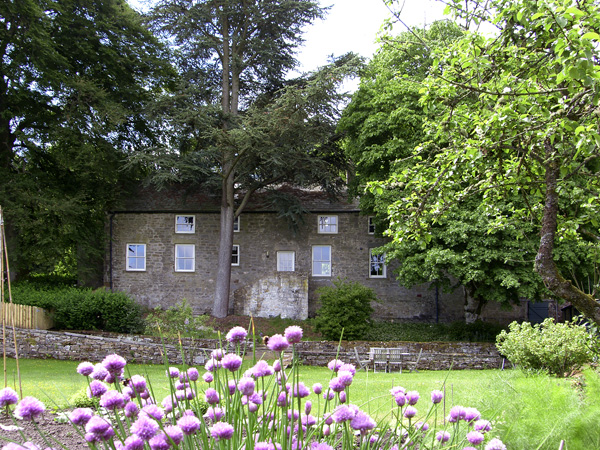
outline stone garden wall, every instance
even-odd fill
[[[210,351],[218,346],[218,341],[210,339],[183,339],[181,349],[177,342],[161,342],[160,338],[142,336],[101,334],[97,335],[39,330],[16,329],[19,357],[100,362],[107,354],[118,353],[132,363],[157,364],[164,363],[166,356],[170,364],[181,364],[183,357],[189,365],[202,365]],[[338,343],[325,341],[321,342],[307,342],[298,343],[298,353],[303,364],[324,366],[338,355],[339,359],[357,365],[355,348],[361,360],[368,359],[369,347],[381,347],[400,348],[402,352],[411,354],[406,360],[414,360],[422,349],[418,369],[426,370],[469,369],[485,369],[502,367],[504,361],[492,343],[452,342],[454,343],[439,342],[416,343],[412,342],[372,342],[358,341],[342,342],[338,352]],[[15,356],[12,329],[6,329],[6,354],[11,357]],[[275,356],[261,344],[256,347],[256,355],[271,361]],[[250,346],[247,351],[248,356],[253,353]]]

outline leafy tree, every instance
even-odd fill
[[[323,69],[298,80],[285,81],[286,73],[295,66],[294,51],[302,41],[302,27],[324,14],[316,2],[305,0],[289,2],[270,0],[257,1],[223,0],[216,1],[164,0],[153,9],[149,19],[153,29],[175,48],[181,81],[173,95],[166,96],[158,107],[156,125],[169,132],[169,138],[134,157],[133,162],[143,161],[157,170],[152,180],[160,185],[172,182],[184,182],[190,188],[199,188],[219,193],[221,197],[220,243],[218,261],[218,273],[213,315],[220,317],[228,315],[234,218],[239,215],[254,192],[287,182],[302,186],[319,184],[333,193],[339,185],[344,163],[343,153],[336,148],[333,132],[337,118],[337,106],[341,98],[336,89],[345,76],[359,63],[352,55],[341,58]],[[289,204],[289,197],[282,202]]]
[[[400,172],[412,165],[412,150],[427,140],[423,124],[428,118],[420,102],[420,91],[433,63],[432,51],[449,46],[463,35],[463,30],[451,21],[439,21],[426,30],[415,29],[385,40],[383,45],[361,76],[360,87],[340,120],[340,130],[347,133],[346,150],[357,168],[353,181],[356,192],[361,193],[369,182],[387,180],[391,173]],[[490,222],[475,199],[469,199],[448,211],[444,218],[430,228],[430,240],[419,242],[398,237],[384,247],[387,258],[402,261],[396,273],[401,284],[407,286],[430,282],[448,291],[464,286],[467,294],[465,304],[467,320],[476,320],[487,302],[494,301],[507,305],[522,298],[539,299],[545,291],[540,278],[531,269],[535,247],[535,227],[514,229],[506,228],[489,233]],[[379,228],[384,228],[389,206],[402,196],[409,195],[404,185],[397,184],[375,195],[369,191],[361,197],[361,208],[377,214],[381,221]]]
[[[119,172],[126,152],[150,137],[143,112],[149,100],[174,73],[163,57],[163,48],[142,23],[141,17],[122,0],[20,0],[1,2],[0,7],[0,161],[0,195],[6,215],[12,257],[21,275],[33,270],[48,270],[67,253],[96,257],[102,257],[102,237],[106,208],[116,200],[125,180],[133,176],[133,172]]]
[[[486,9],[477,1],[452,1],[451,8],[460,18],[475,22],[489,21],[498,29],[491,38],[472,31],[439,54],[422,91],[427,115],[426,128],[431,140],[417,150],[406,165],[386,182],[373,188],[379,193],[401,183],[405,193],[388,207],[393,240],[414,240],[425,245],[432,240],[434,227],[448,219],[458,204],[470,201],[478,202],[477,211],[489,219],[488,230],[526,230],[533,226],[539,233],[534,268],[553,295],[570,302],[593,321],[600,322],[600,305],[594,298],[597,293],[597,277],[584,291],[582,280],[569,280],[559,261],[576,254],[582,264],[575,269],[571,266],[569,275],[593,277],[597,270],[600,241],[598,234],[600,219],[599,185],[600,181],[600,134],[598,117],[600,93],[599,45],[600,11],[593,0],[544,0],[535,2],[495,0]],[[557,244],[566,244],[573,252],[559,250]],[[580,260],[582,250],[587,258]]]

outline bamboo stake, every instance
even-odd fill
[[[3,235],[4,229],[2,211],[0,206],[0,307],[2,311],[2,326],[3,348],[3,361],[4,383],[4,387],[7,387],[7,369],[6,346],[5,320],[7,312],[4,307],[4,256]]]
[[[2,210],[0,207],[0,235],[2,239],[0,246],[3,246],[4,250],[3,250],[5,262],[9,301],[11,305],[13,304],[10,280],[10,273],[8,255]],[[20,397],[23,398],[21,378],[20,369],[18,349],[15,322],[15,314],[13,310],[11,314],[14,346],[15,350],[15,359],[16,363]],[[5,386],[6,384],[6,361],[5,363],[4,369],[5,373]]]

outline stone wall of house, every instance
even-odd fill
[[[97,335],[39,330],[16,329],[19,357],[99,362],[107,355],[115,353],[119,354],[132,363],[161,364],[165,361],[165,353],[169,364],[182,364],[182,354],[178,344],[172,343],[163,344],[159,338],[145,336],[115,335],[104,334]],[[398,348],[407,355],[405,361],[414,361],[421,352],[421,357],[417,368],[423,370],[438,370],[485,369],[502,368],[505,362],[493,344],[460,342],[449,343],[439,342],[420,343],[410,342],[374,342],[356,341],[342,342],[338,350],[338,343],[305,341],[298,344],[298,355],[304,365],[324,366],[338,355],[339,359],[357,365],[357,357],[362,360],[367,359],[370,347],[381,347]],[[217,340],[201,339],[182,339],[183,351],[188,365],[202,365],[210,351],[219,345]],[[14,344],[12,331],[5,333],[7,356],[14,357]],[[256,354],[270,361],[276,356],[259,343],[256,349]],[[246,353],[252,354],[249,348]]]
[[[287,300],[294,295],[282,296],[281,272],[277,272],[277,251],[295,251],[295,276],[304,281],[296,288],[303,292],[307,287],[308,307],[299,306],[298,318],[314,315],[319,306],[317,290],[323,286],[330,286],[338,277],[359,282],[375,291],[381,302],[373,305],[376,319],[402,321],[450,322],[464,319],[464,297],[460,289],[453,293],[437,292],[425,284],[408,289],[400,286],[393,276],[395,263],[387,267],[386,278],[369,278],[369,249],[382,245],[384,240],[368,233],[368,218],[356,212],[335,211],[340,225],[337,234],[318,234],[318,213],[307,214],[303,225],[294,232],[285,220],[270,212],[257,212],[240,215],[240,232],[234,233],[234,245],[239,245],[239,266],[232,266],[230,313],[246,314],[252,310],[263,316],[293,315],[278,307],[277,295],[280,301]],[[219,216],[215,213],[182,212],[143,213],[139,212],[117,213],[113,215],[111,243],[112,266],[108,264],[104,283],[116,290],[127,292],[147,307],[170,307],[185,298],[197,314],[211,312],[217,272]],[[332,261],[331,277],[312,277],[312,248],[316,245],[331,245]],[[195,272],[175,272],[175,244],[195,244]],[[127,244],[146,244],[146,271],[126,271],[126,252]],[[195,215],[196,229],[194,234],[175,234],[175,218],[177,214]]]

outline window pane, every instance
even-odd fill
[[[385,254],[374,254],[370,249],[370,277],[385,277],[386,273],[385,272]]]
[[[234,265],[239,265],[239,245],[234,245],[232,249],[232,259],[231,264]]]
[[[290,251],[283,251],[277,253],[278,271],[294,271],[294,261],[295,253]]]
[[[337,233],[337,216],[319,216],[318,221],[319,219],[319,227],[318,231],[321,233]]]
[[[194,232],[194,216],[176,216],[176,231],[179,232]]]
[[[312,274],[316,276],[331,276],[331,246],[313,246],[313,253]]]

